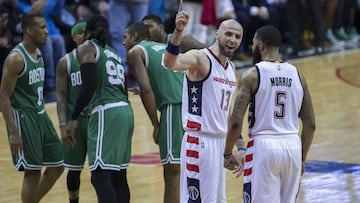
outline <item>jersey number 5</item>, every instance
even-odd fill
[[[278,119],[283,119],[285,117],[286,97],[286,92],[278,91],[277,93],[276,91],[275,106],[278,107],[279,107],[279,111],[274,111],[274,117]]]

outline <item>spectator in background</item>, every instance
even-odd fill
[[[166,5],[166,0],[149,0],[149,7],[148,14],[152,14],[160,17],[160,18],[163,22],[167,16]]]
[[[269,14],[266,6],[266,2],[263,0],[256,0],[252,1],[242,0],[232,0],[233,4],[235,8],[236,20],[242,24],[244,28],[244,34],[243,39],[237,54],[235,55],[243,55],[236,58],[248,58],[251,54],[251,49],[250,47],[252,42],[252,38],[256,30],[267,23],[269,18]]]
[[[203,10],[203,0],[184,0],[183,3],[183,7],[184,11],[187,11],[191,17],[189,20],[188,24],[185,28],[183,32],[184,36],[185,35],[191,34],[194,38],[202,43],[206,44],[207,42],[207,31],[208,27],[205,25],[201,24],[201,17]]]
[[[125,31],[128,25],[136,22],[140,22],[145,15],[147,15],[148,9],[148,0],[109,0],[110,7],[109,12],[109,28],[111,39],[111,44],[113,48],[117,51],[120,57],[126,65],[126,50],[123,45],[123,39]],[[133,81],[127,82],[129,87],[137,86]],[[125,65],[125,71],[128,76],[128,71]]]
[[[1,3],[0,8],[0,15],[1,15],[5,13],[7,14],[8,23],[7,21],[7,27],[10,28],[11,33],[13,37],[11,43],[12,47],[19,43],[22,39],[21,19],[26,14],[20,8],[16,7],[16,2],[17,4],[18,0],[5,0]]]
[[[12,39],[12,35],[10,30],[8,26],[7,25],[8,21],[8,17],[7,13],[2,13],[0,16],[0,64],[1,67],[0,72],[0,79],[1,81],[2,73],[2,69],[3,63],[6,57],[12,48],[12,44],[11,43]]]

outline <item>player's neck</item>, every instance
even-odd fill
[[[29,54],[34,54],[36,51],[37,47],[32,41],[28,40],[23,40],[23,44],[25,48]]]
[[[278,51],[270,50],[266,51],[265,50],[262,54],[262,60],[267,61],[279,61],[280,59],[280,55]]]

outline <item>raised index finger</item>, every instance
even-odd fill
[[[178,12],[182,11],[183,9],[183,0],[179,0],[179,5]]]

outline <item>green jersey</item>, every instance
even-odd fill
[[[72,50],[74,51],[68,53],[65,55],[67,63],[67,71],[69,79],[68,81],[67,102],[67,115],[71,115],[73,109],[75,105],[78,94],[82,83],[80,69],[76,56],[76,49]]]
[[[44,84],[45,76],[45,72],[43,58],[41,57],[41,53],[39,49],[36,49],[37,54],[38,58],[36,59],[32,58],[25,48],[23,43],[19,43],[12,51],[18,52],[22,57],[24,61],[24,68],[22,72],[18,76],[15,88],[13,93],[10,99],[11,105],[14,109],[18,109],[35,112],[40,112],[44,110],[43,88]]]
[[[73,108],[74,108],[82,82],[80,68],[76,56],[76,49],[75,49],[71,52],[70,52],[65,55],[67,64],[66,66],[69,79],[68,80],[67,104],[67,112],[68,118],[71,116]],[[88,109],[88,108],[87,107],[82,111],[87,113]]]
[[[104,47],[100,46],[97,42],[97,40],[91,40],[92,44],[96,47],[97,51],[96,56],[96,72],[97,76],[96,87],[94,94],[89,104],[92,108],[98,105],[103,105],[108,103],[112,103],[122,101],[128,102],[127,92],[125,84],[125,72],[122,60],[120,58],[117,53],[114,49],[107,45]]]
[[[167,104],[178,104],[182,102],[182,91],[184,75],[184,72],[178,72],[167,69],[163,66],[162,59],[165,52],[166,44],[150,41],[143,41],[136,45],[143,50],[145,57],[145,62],[151,86],[155,96],[157,108],[160,109]]]

